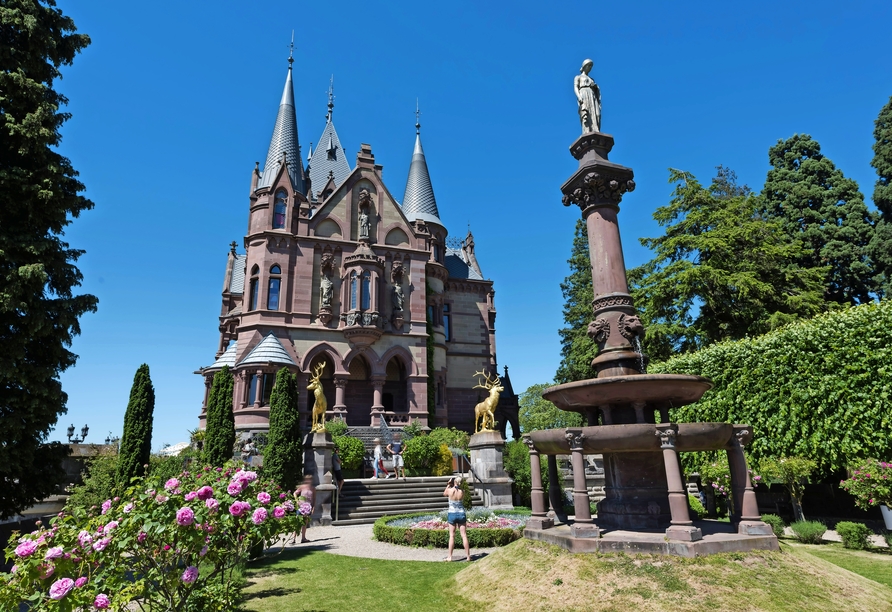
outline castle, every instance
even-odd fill
[[[327,418],[343,417],[350,426],[404,425],[415,419],[422,426],[450,426],[472,431],[475,404],[487,395],[485,390],[473,389],[476,372],[496,373],[494,283],[484,278],[476,258],[474,240],[470,230],[463,240],[447,240],[448,232],[441,221],[416,120],[415,143],[402,203],[396,200],[382,180],[382,166],[377,164],[370,145],[362,144],[352,169],[333,123],[333,97],[330,90],[326,123],[315,151],[310,150],[304,167],[299,143],[292,77],[291,58],[264,167],[253,168],[249,200],[249,221],[241,255],[233,241],[226,266],[219,323],[220,340],[214,363],[197,371],[206,381],[199,427],[205,427],[207,399],[214,374],[227,365],[235,376],[233,407],[237,431],[268,429],[269,401],[277,370],[285,366],[299,377],[301,424],[307,428],[314,398],[306,389],[313,373],[321,370],[322,389],[328,404]]]

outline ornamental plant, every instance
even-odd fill
[[[256,473],[229,465],[219,468],[206,467],[194,472],[185,471],[155,489],[151,481],[138,477],[122,497],[109,498],[94,512],[73,506],[30,534],[13,534],[6,551],[6,559],[15,564],[11,573],[0,579],[0,609],[13,610],[26,601],[31,612],[88,610],[92,609],[193,612],[236,608],[239,593],[238,582],[232,575],[249,557],[249,550],[258,543],[270,544],[298,531],[309,521],[310,505],[291,502],[288,494],[272,482],[261,480]]]
[[[840,486],[854,497],[857,505],[864,510],[874,506],[881,505],[892,506],[892,463],[875,460],[869,460],[855,469],[850,478],[840,482]]]
[[[802,503],[805,492],[805,487],[811,474],[816,468],[816,462],[800,457],[782,457],[778,458],[766,458],[761,461],[760,468],[764,476],[771,482],[777,482],[784,485],[791,497],[796,517],[801,521],[805,520],[802,508]]]

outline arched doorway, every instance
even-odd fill
[[[347,422],[349,426],[368,426],[371,410],[374,399],[373,387],[370,380],[371,368],[363,355],[358,355],[351,360],[348,369],[348,374],[345,392],[345,402],[347,413]]]
[[[408,402],[407,382],[406,369],[402,361],[399,357],[393,356],[386,365],[386,375],[383,389],[382,402],[385,412],[391,412],[397,414],[407,414],[409,409]]]

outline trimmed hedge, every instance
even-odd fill
[[[447,548],[449,535],[447,529],[435,530],[388,526],[387,523],[394,520],[426,516],[430,516],[430,512],[385,516],[378,519],[373,526],[374,539],[383,542],[387,542],[400,545],[443,548]],[[523,529],[488,529],[468,528],[467,533],[470,546],[476,548],[483,548],[503,546],[521,538]]]
[[[823,543],[823,536],[826,531],[826,526],[820,522],[814,521],[794,521],[790,526],[796,539],[801,543],[810,544],[819,544]]]
[[[810,320],[792,324],[759,337],[721,343],[649,367],[649,373],[672,373],[702,375],[711,379],[715,385],[698,403],[672,409],[672,421],[746,423],[753,426],[755,437],[747,452],[754,465],[766,457],[798,456],[815,461],[821,472],[839,471],[863,457],[892,457],[892,436],[877,434],[892,429],[892,299],[820,315]]]
[[[762,521],[770,526],[777,537],[780,537],[784,535],[784,531],[785,525],[783,520],[780,516],[773,514],[762,514]]]
[[[862,523],[848,522],[838,522],[835,528],[842,541],[844,547],[850,549],[865,550],[871,547],[869,539],[873,533],[871,529]]]

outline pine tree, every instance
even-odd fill
[[[568,261],[570,273],[560,285],[564,301],[563,313],[566,326],[559,330],[562,357],[555,379],[558,384],[591,378],[595,374],[590,365],[597,353],[597,346],[587,335],[588,324],[593,319],[592,310],[593,293],[587,229],[584,220],[579,219],[575,227],[570,259]]]
[[[118,486],[122,488],[127,487],[133,478],[144,474],[144,466],[148,464],[150,458],[155,396],[148,365],[143,363],[138,369],[135,375],[125,415],[118,462],[117,479]]]
[[[221,466],[233,458],[233,453],[235,442],[235,429],[233,409],[233,398],[234,378],[228,367],[224,366],[214,377],[209,397],[207,408],[206,431],[203,450],[205,462],[210,465]]]
[[[892,293],[892,96],[889,101],[881,110],[875,124],[874,134],[875,142],[873,146],[874,156],[871,163],[878,175],[873,194],[873,202],[881,214],[876,226],[876,230],[870,245],[870,254],[876,265],[877,271],[877,282],[882,288],[882,294],[887,297]]]
[[[286,368],[281,368],[277,374],[275,383],[271,393],[269,431],[267,445],[264,451],[264,475],[286,490],[293,490],[297,486],[302,474],[303,450],[299,427],[298,389],[296,376],[290,373]]]
[[[809,250],[794,261],[803,269],[829,266],[825,279],[824,300],[844,304],[862,303],[870,300],[876,289],[873,266],[868,253],[869,244],[873,236],[875,219],[866,206],[856,182],[848,178],[821,152],[819,143],[807,135],[795,135],[786,141],[780,141],[769,150],[770,169],[762,192],[763,213],[769,217],[781,221],[784,232],[793,240],[803,239]]]
[[[96,310],[97,300],[93,295],[73,295],[73,289],[79,286],[83,278],[75,263],[82,253],[61,240],[64,228],[81,212],[92,208],[94,203],[78,194],[85,190],[70,162],[56,151],[61,139],[60,128],[70,115],[59,110],[68,100],[52,88],[62,65],[70,65],[77,54],[90,43],[88,36],[76,33],[75,23],[47,0],[42,3],[24,0],[6,0],[0,4],[0,348],[0,441],[0,517],[8,517],[52,493],[65,477],[61,464],[69,449],[57,443],[44,444],[49,432],[66,409],[67,395],[62,391],[59,375],[75,363],[77,356],[68,349],[74,336],[80,333],[78,317]]]

